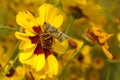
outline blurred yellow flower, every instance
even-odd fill
[[[86,0],[70,0],[72,1],[66,0],[62,0],[62,4],[67,7],[68,6],[76,6],[81,7],[85,7],[86,3]]]
[[[93,68],[98,69],[102,69],[105,65],[105,63],[103,59],[99,56],[95,57],[94,57],[92,61],[92,64]]]
[[[94,26],[92,28],[87,30],[86,33],[87,37],[91,40],[93,41],[91,42],[98,42],[101,46],[104,53],[109,59],[113,59],[113,55],[108,51],[109,45],[108,47],[107,40],[114,34],[108,34],[102,31],[103,30],[99,27],[98,26],[97,28],[95,24],[91,24]]]
[[[94,70],[92,72],[91,70],[88,74],[88,76],[89,80],[99,80],[100,76],[99,72]]]
[[[94,0],[86,0],[86,5],[84,9],[82,9],[82,10],[85,16],[86,15],[88,17],[89,21],[91,21],[97,24],[101,24],[103,21],[103,17],[104,19],[102,12],[103,9],[101,5],[99,4]]]
[[[72,1],[67,0],[63,0],[61,1],[62,3],[64,8],[63,8],[66,13],[67,11],[67,14],[71,14],[74,18],[82,18],[80,17],[85,16],[82,11],[83,7],[84,9],[86,5],[86,0],[70,0]]]
[[[82,46],[84,43],[84,42],[75,38],[70,38],[72,39],[66,39],[63,44],[66,45],[66,46],[68,49],[65,54],[63,54],[62,58],[61,56],[62,63],[63,61],[62,65],[65,65],[67,61],[71,58],[72,54],[73,56],[76,51],[77,50],[82,47]]]
[[[88,20],[88,21],[92,21],[92,22],[101,24],[103,21],[103,17],[104,19],[102,12],[102,7],[96,2],[94,1],[96,0],[70,0],[72,1],[67,0],[63,0],[60,2],[62,2],[64,9],[63,7],[65,13],[66,11],[67,15],[70,14],[71,15],[76,19],[84,18]]]
[[[91,56],[90,55],[91,47],[87,45],[83,47],[79,55],[78,54],[77,60],[78,64],[83,71],[84,71],[92,65],[90,65],[91,63]]]
[[[20,66],[14,67],[16,66],[12,66],[9,70],[5,75],[3,79],[4,80],[20,80],[24,78],[25,72],[24,68]],[[8,56],[7,55],[3,53],[2,55],[3,55],[1,59],[0,60],[0,79],[3,73],[4,74],[11,65],[13,62],[13,60],[10,60],[6,66],[5,65],[7,63],[5,63],[6,61],[4,60],[8,59]],[[4,65],[6,67],[4,69]]]
[[[12,67],[9,72],[10,73],[5,75],[7,76],[2,79],[4,80],[20,80],[24,78],[25,73],[25,69],[23,67],[19,66],[15,68]],[[14,71],[14,72],[13,73],[13,71]]]
[[[117,38],[120,43],[120,33],[118,33],[116,37],[117,37]]]
[[[4,54],[4,48],[0,43],[0,55]]]
[[[3,45],[1,43],[0,45],[0,56],[1,54],[0,59],[0,65],[1,69],[0,67],[1,70],[2,68],[5,64],[5,63],[7,60],[9,56],[8,54],[5,54],[5,50]]]
[[[61,52],[64,47],[62,44],[61,48],[59,44],[59,41],[54,40],[53,36],[52,36],[46,32],[45,32],[44,28],[43,28],[45,24],[53,26],[56,28],[59,28],[61,25],[63,21],[63,19],[62,15],[59,14],[57,8],[49,4],[43,4],[43,5],[39,7],[39,17],[35,18],[32,14],[27,11],[19,12],[16,17],[17,24],[18,24],[23,27],[23,32],[16,32],[15,35],[18,39],[22,40],[20,45],[19,48],[23,50],[20,55],[19,58],[20,62],[26,64],[30,65],[30,66],[38,72],[40,71],[44,71],[41,73],[46,74],[51,77],[54,75],[56,75],[58,71],[58,62],[54,55],[53,56],[52,51],[56,49],[59,50],[57,47],[59,47],[60,49]],[[53,45],[53,41],[56,45],[57,43],[59,46],[56,46],[52,47]]]

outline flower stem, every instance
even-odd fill
[[[56,4],[54,5],[57,6],[60,4],[60,0],[57,0]]]
[[[82,48],[83,48],[85,44],[83,44],[82,47],[79,48],[71,57],[67,63],[62,71],[62,72],[61,76],[63,74],[64,76],[65,71],[69,65],[75,57],[77,54],[78,56],[78,54]]]
[[[14,28],[7,26],[0,25],[0,28],[5,29],[16,31],[20,30],[18,29],[20,28]]]
[[[111,71],[111,67],[108,67],[108,72],[107,73],[106,80],[109,80]]]
[[[70,21],[65,31],[65,34],[68,35],[71,28],[74,21],[74,19],[75,18],[71,17]]]

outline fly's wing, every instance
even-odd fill
[[[66,35],[59,30],[54,27],[55,26],[51,26],[48,24],[44,24],[44,30],[51,35],[57,39],[61,42],[63,41],[63,35],[68,38],[70,37]]]
[[[62,32],[54,27],[53,26],[51,27],[53,31],[51,31],[51,35],[52,35],[56,38],[61,42],[63,41],[62,34]]]

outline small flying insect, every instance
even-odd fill
[[[70,38],[70,37],[63,33],[59,30],[55,28],[56,27],[49,25],[51,24],[44,24],[44,28],[45,32],[46,32],[57,39],[61,42],[63,41],[63,35],[68,38]]]

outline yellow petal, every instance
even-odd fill
[[[28,23],[30,29],[32,29],[32,33],[35,33],[33,30],[34,25],[35,26],[39,26],[40,25],[38,21],[38,18],[35,19]]]
[[[20,53],[19,57],[19,61],[22,63],[27,63],[29,61],[25,61],[30,59],[28,58],[30,58],[34,55],[34,51],[36,47],[33,47],[29,49],[26,49]]]
[[[15,70],[18,76],[15,77],[24,77],[25,73],[25,69],[23,67],[19,66],[15,68],[17,69]]]
[[[91,48],[91,47],[87,45],[83,47],[81,51],[81,54],[82,52],[84,56],[89,55]]]
[[[16,38],[17,38],[24,41],[30,41],[29,36],[28,38],[28,34],[23,33],[19,32],[15,32],[15,34]]]
[[[106,48],[104,49],[107,49],[109,48],[107,41],[106,44],[105,42],[103,46]]]
[[[62,54],[65,53],[68,48],[69,48],[68,39],[67,39],[62,42],[57,41],[59,40],[55,40],[55,45],[54,43],[52,47],[54,52]],[[81,46],[82,48],[83,42],[83,41],[75,39],[76,38],[71,38],[73,41],[77,43],[77,48],[78,50]]]
[[[50,23],[56,14],[56,12],[51,4],[46,4],[44,5],[46,9],[46,14],[45,12],[46,16],[45,21],[50,24]]]
[[[52,47],[54,52],[62,54],[66,52],[64,51],[66,51],[68,47],[68,43],[67,40],[63,42],[60,43],[58,40],[55,40],[55,45],[54,43]]]
[[[45,4],[46,6],[46,17],[45,21],[51,25],[52,26],[56,27],[56,28],[60,27],[61,23],[62,25],[63,20],[63,16],[58,14],[58,9],[54,7],[54,6],[49,4]],[[58,20],[59,20],[59,21],[58,22]]]
[[[117,33],[117,37],[116,35],[118,41],[120,42],[120,33]]]
[[[63,21],[63,17],[64,16],[61,15],[57,16],[53,18],[51,19],[53,19],[51,23],[49,24],[57,28],[59,28],[61,25]],[[58,20],[59,20],[59,21],[58,22]]]
[[[38,23],[41,25],[43,25],[45,21],[45,14],[46,10],[45,5],[47,4],[43,4],[40,8],[39,6],[39,12]]]
[[[19,61],[22,63],[27,64],[29,65],[37,71],[41,70],[44,66],[45,64],[45,58],[44,54],[35,55],[34,53],[34,49],[32,50],[28,49],[28,51],[24,52],[21,53],[19,57]]]
[[[61,0],[63,5],[66,6],[82,6],[79,8],[84,7],[85,7],[86,3],[86,0],[70,0],[72,1],[66,0]]]
[[[30,36],[35,36],[36,34],[32,32],[28,31],[30,30],[25,29],[25,33]]]
[[[16,16],[16,20],[17,24],[18,24],[23,27],[23,28],[28,29],[28,30],[33,32],[31,28],[32,26],[28,24],[32,21],[34,21],[35,18],[32,16],[32,14],[27,11],[22,11],[24,12],[19,12]]]
[[[34,55],[32,61],[31,65],[36,71],[40,71],[45,65],[45,55],[44,54],[40,54],[38,55]]]
[[[86,0],[75,0],[77,3],[85,6],[86,4]]]
[[[31,44],[31,42],[23,41],[22,40],[19,46],[19,49],[27,49],[37,46],[35,44]]]
[[[56,75],[58,71],[58,62],[56,58],[52,55],[52,54],[48,56],[47,59],[49,69],[48,73],[51,75]]]
[[[113,55],[103,46],[102,45],[102,49],[104,53],[109,59],[113,59]]]

